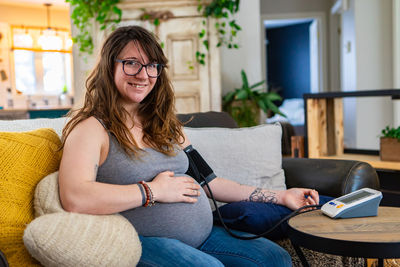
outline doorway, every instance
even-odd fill
[[[288,116],[284,118],[278,116],[267,119],[267,122],[282,121],[287,121],[296,127],[303,128],[304,124],[304,107],[303,94],[308,93],[317,93],[327,91],[327,74],[326,59],[325,14],[316,12],[318,13],[281,14],[267,15],[261,17],[263,27],[264,43],[262,47],[264,74],[270,91],[276,91],[282,96],[283,102],[280,106],[281,111]],[[299,135],[303,135],[303,131],[301,130]]]
[[[318,69],[318,63],[317,30],[317,22],[313,19],[291,19],[289,20],[270,20],[264,21],[266,41],[266,75],[270,89],[276,91],[281,95],[283,99],[301,98],[304,93],[319,92]]]

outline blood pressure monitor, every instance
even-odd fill
[[[376,190],[368,188],[363,188],[348,194],[332,200],[326,203],[322,206],[321,211],[326,215],[332,218],[349,218],[358,217],[377,216],[378,208],[380,202],[382,198],[382,193]]]

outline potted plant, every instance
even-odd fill
[[[381,160],[386,161],[400,161],[400,126],[396,128],[392,127],[386,126],[387,127],[381,131],[382,135],[380,138],[380,156]]]
[[[246,73],[243,69],[241,72],[242,82],[242,87],[226,94],[223,98],[223,110],[229,113],[233,117],[240,127],[248,127],[258,125],[259,121],[260,109],[268,116],[271,112],[275,114],[276,113],[286,117],[272,101],[280,101],[282,98],[276,92],[269,92],[262,86],[266,84],[264,80],[256,83],[253,85],[249,85]]]

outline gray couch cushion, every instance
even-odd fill
[[[279,190],[286,189],[284,173],[281,167],[282,156],[281,155],[281,140],[282,130],[279,124],[265,125],[247,128],[227,129],[229,128],[192,128],[186,127],[185,132],[193,145],[213,169],[216,175],[222,177],[236,181],[243,184],[247,184],[265,188]]]

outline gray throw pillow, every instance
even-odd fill
[[[281,143],[282,130],[280,124],[276,123],[246,128],[238,128],[234,129],[222,128],[193,128],[185,127],[185,133],[193,145],[213,169],[217,176],[233,180],[242,184],[246,184],[269,189],[282,190],[286,189],[284,173],[282,166]]]

